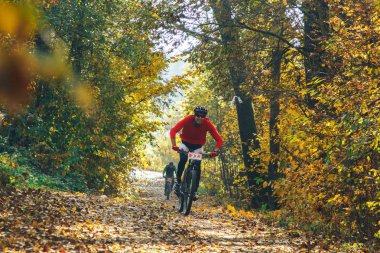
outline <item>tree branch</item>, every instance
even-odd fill
[[[304,51],[302,47],[298,47],[294,45],[287,40],[280,36],[274,33],[267,31],[262,30],[252,27],[249,26],[243,22],[239,21],[236,21],[238,25],[235,26],[238,27],[253,31],[265,35],[274,37],[278,39],[286,44],[292,48],[296,49],[296,50],[302,54],[304,54]]]
[[[182,22],[181,24],[174,24],[174,27],[179,30],[185,33],[194,37],[195,38],[200,40],[201,41],[212,41],[220,43],[220,40],[218,40],[214,38],[209,36],[205,33],[200,33],[192,30],[186,27],[185,26]],[[211,33],[213,32],[215,31],[211,31]]]

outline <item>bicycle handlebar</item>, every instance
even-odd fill
[[[202,158],[213,158],[215,157],[211,155],[211,152],[202,152],[204,153],[200,153],[202,154]],[[189,151],[180,150],[176,152],[181,153],[186,155],[191,152]]]

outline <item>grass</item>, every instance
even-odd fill
[[[89,190],[84,183],[83,177],[72,172],[69,173],[63,176],[60,170],[53,171],[49,174],[44,173],[32,165],[33,163],[30,159],[16,155],[11,156],[3,152],[0,156],[0,185],[7,187],[32,188],[49,189],[67,191],[89,192]]]

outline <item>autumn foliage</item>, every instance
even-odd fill
[[[248,209],[254,207],[261,211],[276,210],[271,214],[288,226],[305,229],[311,235],[324,234],[348,240],[378,243],[380,236],[380,121],[380,28],[380,6],[377,0],[355,1],[322,0],[284,1],[231,1],[227,0],[189,1],[170,0],[162,1],[41,1],[37,4],[24,6],[9,3],[0,5],[0,97],[1,101],[0,154],[0,180],[2,186],[33,186],[89,192],[125,193],[131,185],[131,172],[135,166],[147,167],[176,159],[163,132],[157,141],[158,147],[153,155],[146,150],[146,144],[153,139],[153,133],[165,124],[164,132],[180,118],[190,113],[195,105],[204,104],[209,110],[209,116],[223,137],[224,146],[217,160],[203,163],[201,191],[214,195],[230,197],[236,206]],[[194,42],[184,55],[191,68],[187,73],[167,81],[162,78],[162,72],[167,68],[168,60],[159,43],[175,48],[188,36]],[[176,90],[182,91],[186,98],[174,105],[174,116],[163,114],[170,111],[168,95]],[[214,147],[211,141],[206,144],[205,150]],[[164,122],[163,116],[169,116],[169,122]]]
[[[177,18],[172,27],[200,40],[188,57],[195,69],[194,85],[188,91],[184,114],[189,113],[193,104],[204,104],[210,108],[210,116],[217,125],[225,140],[224,149],[216,164],[204,164],[205,187],[211,191],[229,195],[240,200],[239,204],[260,200],[262,209],[272,208],[274,197],[286,224],[305,228],[312,234],[323,232],[332,235],[338,235],[348,240],[379,240],[379,214],[380,210],[379,179],[380,158],[379,139],[380,113],[379,66],[379,6],[377,1],[271,1],[266,5],[253,1],[206,1],[206,6],[198,6],[195,0],[183,7],[180,1],[173,1],[187,10],[182,12],[171,6],[164,9]],[[234,105],[241,102],[236,96],[237,87],[231,85],[237,76],[244,80],[240,87],[241,91],[251,96],[255,112],[254,123],[257,127],[260,149],[252,143],[249,154],[257,163],[248,169],[243,161],[241,138],[241,131]],[[217,16],[210,17],[206,15],[208,8],[226,17],[231,9],[234,17],[231,22],[221,23]],[[238,75],[228,68],[233,57],[244,57]],[[276,142],[280,145],[279,152],[274,149]],[[273,164],[278,167],[273,174]],[[252,172],[260,174],[251,178]],[[217,2],[225,3],[218,7]],[[276,113],[276,102],[279,106]]]
[[[150,3],[135,1],[131,4],[124,1],[115,1],[111,3],[78,1],[42,1],[37,3],[26,5],[8,3],[1,6],[0,31],[1,44],[0,53],[1,85],[0,89],[2,118],[0,132],[1,137],[0,162],[2,168],[1,175],[5,182],[13,184],[92,192],[118,193],[124,191],[128,186],[130,172],[143,154],[140,149],[160,123],[150,117],[161,113],[159,96],[170,92],[170,86],[159,80],[160,73],[166,66],[166,61],[162,52],[154,49],[152,38],[155,27],[154,10]]]
[[[331,1],[330,6],[331,17],[329,21],[331,29],[330,39],[324,43],[325,55],[322,62],[330,70],[330,76],[315,89],[308,87],[297,91],[296,97],[283,102],[284,106],[280,125],[283,149],[281,160],[285,165],[281,168],[285,178],[278,182],[275,187],[280,200],[300,221],[322,227],[332,232],[341,231],[347,238],[354,237],[368,238],[373,236],[378,237],[380,204],[379,199],[379,128],[380,103],[379,96],[379,62],[378,62],[380,34],[378,29],[379,23],[379,9],[372,5],[364,5],[349,1],[343,6]],[[304,98],[307,93],[318,102],[312,110],[295,106],[298,98]]]

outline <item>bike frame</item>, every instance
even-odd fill
[[[188,165],[183,174],[183,178],[180,189],[179,200],[179,212],[184,211],[184,215],[189,215],[192,204],[194,195],[195,195],[196,185],[199,176],[200,170],[200,163],[202,158],[208,158],[212,156],[208,153],[198,154],[190,153],[192,152],[179,151],[179,153],[188,154]]]
[[[172,177],[165,177],[165,184],[164,188],[165,190],[165,194],[167,197],[168,200],[169,198],[169,196],[172,191],[172,190],[174,183],[174,178]]]

